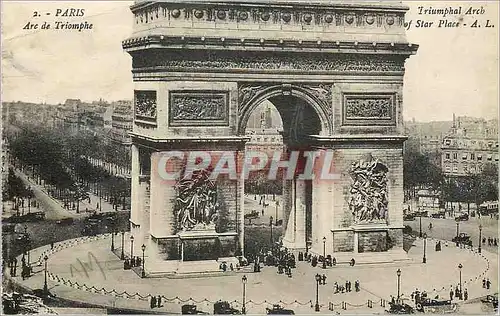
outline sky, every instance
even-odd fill
[[[2,100],[56,103],[63,103],[66,98],[78,98],[88,102],[102,98],[109,101],[133,98],[133,87],[131,71],[131,57],[121,49],[121,41],[132,34],[133,17],[129,9],[132,1],[52,2],[34,1],[28,2],[2,1]],[[458,2],[432,1],[403,1],[410,9],[405,18],[413,21],[407,33],[408,41],[420,45],[417,54],[406,61],[403,114],[406,121],[414,118],[418,121],[451,120],[453,114],[489,118],[498,117],[498,49],[498,21],[499,1],[462,1]],[[477,18],[484,23],[488,18],[495,28],[472,28],[468,27],[452,28],[415,28],[416,19],[434,21],[434,27],[441,18],[457,22],[457,16],[418,15],[418,7],[431,8],[458,7],[462,5],[464,12],[472,2],[477,9],[483,7],[486,11],[483,15],[465,16],[463,22],[470,23]],[[23,30],[27,22],[38,20],[57,21],[53,13],[59,8],[85,8],[85,21],[93,24],[93,31]],[[38,12],[43,17],[33,18],[34,11]],[[52,16],[42,15],[47,12],[52,12]]]

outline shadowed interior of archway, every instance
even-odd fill
[[[293,146],[296,142],[300,142],[309,135],[320,135],[322,130],[321,120],[313,107],[306,101],[298,97],[287,95],[281,95],[267,99],[276,109],[278,112],[282,121],[283,129],[283,134],[284,144],[288,146]],[[265,101],[256,106],[253,111],[256,111]],[[245,124],[248,125],[248,120]]]

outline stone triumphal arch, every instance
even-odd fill
[[[132,193],[131,230],[138,244],[145,243],[147,256],[146,270],[149,274],[217,269],[217,260],[232,261],[236,255],[244,255],[244,178],[208,180],[210,170],[199,170],[191,183],[178,178],[175,182],[165,182],[159,175],[158,168],[162,155],[175,151],[234,151],[241,163],[247,140],[244,131],[252,111],[264,100],[272,101],[282,116],[284,127],[283,138],[288,150],[332,150],[339,178],[331,181],[287,179],[284,188],[284,245],[293,249],[309,248],[310,252],[321,254],[325,251],[340,260],[380,262],[404,259],[402,227],[403,157],[402,92],[405,60],[418,49],[406,41],[404,26],[405,7],[392,1],[360,1],[356,3],[330,0],[290,1],[276,0],[206,1],[159,1],[138,1],[132,6],[134,29],[132,36],[123,42],[123,48],[132,56],[135,102],[132,154]]]

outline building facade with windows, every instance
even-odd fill
[[[487,120],[468,117],[459,117],[453,120],[454,124],[447,136],[443,138],[442,149],[442,170],[444,175],[449,177],[460,176],[464,176],[481,173],[485,165],[489,163],[498,164],[499,155],[498,138],[498,119],[486,121]]]

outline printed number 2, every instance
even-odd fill
[[[38,12],[36,11],[33,12],[33,17],[37,17],[40,16]]]

